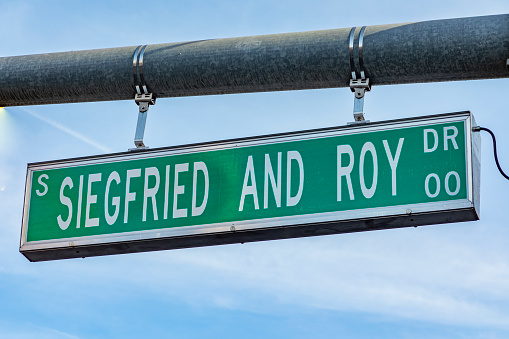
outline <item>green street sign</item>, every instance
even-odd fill
[[[29,260],[36,261],[158,250],[361,231],[462,221],[477,220],[479,213],[479,135],[472,132],[473,118],[469,111],[425,117],[354,125],[266,136],[38,163],[28,164],[24,214],[20,250]]]

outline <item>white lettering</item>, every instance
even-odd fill
[[[83,193],[83,175],[80,176],[79,189],[78,199],[77,214],[77,223],[76,228],[80,228],[81,218],[82,197]]]
[[[150,198],[152,201],[153,216],[154,220],[158,220],[157,208],[156,201],[156,194],[159,188],[160,182],[159,170],[155,167],[150,167],[145,169],[144,193],[143,205],[142,216],[142,221],[146,221],[148,199]],[[149,177],[151,176],[155,177],[155,183],[154,187],[150,188],[148,187],[149,183]]]
[[[165,190],[164,203],[164,207],[163,218],[166,219],[168,218],[168,208],[169,192],[170,172],[170,165],[167,165],[166,167],[165,180]]]
[[[133,169],[127,170],[126,181],[126,192],[125,196],[124,213],[124,223],[128,223],[129,206],[129,202],[134,201],[136,198],[136,192],[130,192],[130,188],[131,180],[132,178],[136,178],[141,176],[141,168],[137,168],[139,169]]]
[[[438,134],[436,130],[432,129],[424,129],[424,153],[427,153],[432,152],[436,150],[438,146]],[[428,144],[428,134],[432,133],[430,134],[432,134],[434,138],[433,147],[430,148]]]
[[[85,227],[90,227],[99,226],[99,218],[90,218],[90,206],[95,203],[97,202],[97,195],[95,195],[91,194],[92,187],[92,183],[95,182],[101,181],[101,173],[96,173],[92,174],[89,174],[88,180],[87,197],[86,206],[86,210]]]
[[[391,170],[392,188],[392,196],[396,196],[397,194],[396,179],[396,172],[401,152],[404,140],[404,138],[400,138],[398,144],[396,152],[394,157],[393,157],[389,146],[387,140],[383,140],[383,144],[387,155]]]
[[[425,180],[425,191],[428,197],[433,198],[437,197],[440,192],[440,180],[437,174],[433,173],[432,173],[428,175]],[[436,189],[434,193],[431,193],[429,187],[429,182],[431,178],[434,178],[436,183]]]
[[[109,192],[112,181],[115,181],[117,185],[120,183],[120,177],[117,171],[113,171],[109,176],[107,180],[106,186],[104,203],[105,205],[105,217],[106,221],[109,225],[113,225],[116,221],[118,217],[119,213],[120,197],[118,196],[112,198],[112,205],[115,206],[115,211],[113,215],[109,215],[109,208],[108,204],[109,200]]]
[[[372,142],[366,142],[363,146],[361,150],[360,159],[359,169],[360,181],[361,190],[364,196],[369,199],[373,196],[376,190],[377,184],[378,170],[377,157],[376,150]],[[364,175],[364,166],[365,156],[367,152],[370,152],[373,160],[373,174],[371,187],[369,189],[366,187]]]
[[[60,193],[60,202],[68,207],[68,216],[65,222],[60,214],[57,218],[57,221],[59,226],[62,230],[66,230],[69,226],[72,218],[72,202],[70,198],[64,195],[64,188],[67,186],[72,189],[73,185],[73,181],[70,177],[66,177],[63,181],[61,186]]]
[[[38,177],[38,182],[42,187],[43,185],[44,190],[42,192],[38,189],[36,190],[36,194],[39,196],[43,196],[48,192],[48,188],[47,184],[42,181],[43,178],[47,180],[49,179],[49,176],[47,174],[43,174]]]
[[[453,196],[457,195],[459,193],[460,187],[460,178],[458,173],[454,171],[450,171],[452,172],[448,172],[445,178],[445,189],[448,195]],[[455,177],[456,181],[456,187],[454,191],[451,191],[449,185],[449,179],[451,176],[451,175]]]
[[[259,209],[259,205],[256,186],[255,174],[254,169],[253,158],[251,155],[248,157],[245,174],[239,207],[239,211],[243,211],[244,206],[244,202],[246,195],[252,195],[254,200],[254,205],[255,209]],[[251,185],[248,186],[249,178],[251,178]]]
[[[342,197],[342,184],[341,177],[345,176],[349,193],[350,200],[354,200],[354,196],[351,178],[351,173],[354,165],[353,150],[350,145],[338,145],[337,148],[337,201],[341,201]],[[349,154],[349,164],[345,167],[342,166],[342,154]]]
[[[187,217],[187,208],[183,208],[179,209],[178,206],[178,195],[185,193],[185,185],[179,185],[178,182],[179,173],[187,172],[189,168],[189,163],[185,163],[183,164],[179,164],[175,165],[175,172],[174,187],[173,214],[173,218]]]
[[[450,126],[448,127],[444,127],[443,131],[444,135],[444,150],[447,151],[448,149],[448,140],[450,140],[451,141],[454,148],[454,149],[458,149],[459,148],[457,142],[456,143],[456,138],[458,134],[458,129],[454,126]],[[453,133],[452,135],[448,135],[448,131],[453,131]]]
[[[286,206],[295,206],[300,200],[302,196],[304,183],[304,170],[302,158],[298,151],[287,151],[287,185]],[[291,185],[292,179],[291,164],[292,160],[296,160],[299,167],[299,184],[298,191],[296,195],[292,197],[291,194]]]
[[[265,154],[264,184],[264,209],[268,209],[268,186],[270,180],[277,208],[278,207],[281,207],[281,180],[282,172],[281,168],[282,164],[282,153],[278,151],[277,170],[277,181],[276,181],[270,159],[269,154]]]
[[[200,161],[201,162],[195,162],[193,168],[193,179],[192,202],[192,216],[197,216],[201,215],[204,211],[208,200],[209,184],[209,177],[207,168],[205,163]],[[201,171],[204,175],[204,195],[202,203],[200,206],[197,206],[197,181],[198,171]]]

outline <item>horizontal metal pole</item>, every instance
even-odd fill
[[[144,53],[143,72],[146,83],[156,97],[172,97],[342,87],[348,86],[351,75],[349,49],[349,28],[317,31],[164,44],[148,45]],[[496,78],[509,77],[506,63],[509,56],[509,14],[500,15],[431,21],[392,25],[369,26],[365,29],[362,54],[366,72],[373,86],[395,84]],[[136,47],[92,50],[10,57],[0,58],[0,106],[9,106],[134,99],[135,90],[133,71],[133,57]],[[358,69],[358,48],[354,48],[354,62]],[[357,47],[360,27],[355,30],[355,45]]]

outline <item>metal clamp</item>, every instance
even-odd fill
[[[363,109],[365,92],[370,91],[371,89],[369,78],[366,77],[363,60],[363,39],[366,26],[363,26],[360,31],[358,42],[359,66],[360,71],[358,78],[354,60],[354,39],[356,27],[353,27],[350,32],[349,39],[349,50],[351,71],[350,90],[355,93],[353,114],[354,118],[354,122],[351,124],[360,123],[366,123],[370,121],[365,120]]]
[[[129,150],[139,150],[149,148],[144,144],[143,140],[146,122],[149,106],[155,104],[155,97],[148,88],[143,75],[143,57],[147,45],[140,46],[135,49],[133,56],[133,67],[134,83],[136,92],[135,97],[135,102],[139,107],[139,112],[135,135],[134,142],[136,148]]]

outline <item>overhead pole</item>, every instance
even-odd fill
[[[143,75],[145,85],[156,98],[326,88],[349,87],[351,72],[349,49],[349,28],[306,32],[148,45],[144,48]],[[362,55],[365,72],[373,86],[399,84],[499,78],[509,78],[508,62],[509,54],[509,14],[387,25],[369,26],[365,27]],[[15,106],[134,99],[137,85],[133,76],[133,57],[140,46],[8,57],[0,58],[0,106]],[[360,27],[354,33],[355,47],[359,39]],[[358,64],[359,49],[352,51]]]

